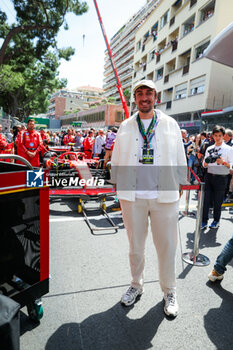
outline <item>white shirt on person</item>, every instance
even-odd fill
[[[95,140],[94,149],[95,154],[101,154],[101,153],[103,149],[103,147],[105,143],[105,137],[100,135],[98,135]]]
[[[179,126],[173,118],[168,116],[160,110],[156,110],[159,120],[156,131],[156,156],[158,167],[158,193],[157,200],[161,203],[171,203],[179,200],[179,184],[187,184],[187,163]],[[138,153],[140,134],[136,119],[137,113],[131,117],[123,121],[120,126],[116,139],[111,160],[111,182],[116,183],[117,189],[117,197],[122,200],[135,201],[136,195],[136,177],[138,162]]]
[[[231,168],[233,164],[233,148],[229,146],[224,142],[222,142],[221,146],[216,146],[216,144],[210,146],[206,149],[205,156],[203,162],[203,167],[206,160],[206,158],[212,155],[213,154],[217,156],[221,156],[224,161],[230,164]],[[218,175],[228,175],[229,173],[229,168],[223,165],[219,165],[215,162],[213,163],[208,163],[207,167],[207,172],[211,174]]]
[[[136,179],[136,198],[147,199],[154,199],[158,197],[158,177],[156,151],[156,140],[155,142],[156,134],[156,127],[158,123],[157,119],[154,128],[153,126],[154,135],[151,140],[151,148],[153,149],[154,153],[153,165],[147,164],[142,164],[139,160],[142,154],[142,149],[144,145],[144,140],[141,133],[139,138],[138,153],[138,159]],[[146,132],[152,120],[152,119],[140,119],[143,124]]]

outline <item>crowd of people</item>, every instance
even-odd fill
[[[15,126],[10,132],[2,133],[2,127],[0,124],[0,153],[9,154],[13,153],[23,157],[29,161],[34,167],[39,167],[42,162],[43,155],[47,152],[49,146],[65,146],[69,145],[80,151],[85,153],[85,157],[89,159],[93,157],[98,157],[104,160],[104,168],[111,157],[112,151],[116,137],[117,129],[114,127],[107,131],[101,129],[97,131],[93,128],[82,130],[76,130],[73,128],[69,128],[66,130],[62,130],[54,132],[50,130],[46,130],[42,127],[39,132],[35,128],[35,123],[33,119],[29,119],[26,126],[22,125]]]
[[[188,135],[187,130],[181,128],[181,132],[187,159],[187,165],[193,171],[189,173],[190,179],[191,184],[198,184],[194,174],[196,174],[201,181],[205,181],[206,175],[208,171],[203,162],[206,157],[206,152],[208,147],[215,145],[214,133],[215,129],[209,133],[204,131],[199,134],[194,135],[192,134]],[[219,132],[222,134],[222,143],[228,146],[233,147],[233,131],[229,128],[227,129],[221,128]],[[227,178],[226,190],[225,191],[224,199],[229,200],[233,200],[233,183],[232,176],[230,173]],[[212,163],[218,164],[217,159],[218,153],[217,151],[216,155],[216,159],[214,157],[213,161],[215,160],[217,161]]]

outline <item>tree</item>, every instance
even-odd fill
[[[49,52],[43,57],[43,63],[32,57],[30,63],[26,66],[17,64],[12,62],[12,66],[4,65],[0,66],[0,105],[4,107],[5,112],[13,116],[17,117],[21,120],[25,117],[35,113],[42,113],[47,111],[49,102],[48,99],[49,94],[56,89],[63,88],[66,84],[66,79],[58,79],[58,72],[59,60],[56,54]],[[15,72],[14,70],[19,70],[22,72]]]
[[[128,107],[130,105],[130,101],[131,93],[129,89],[126,89],[123,91],[126,101]]]
[[[115,97],[108,97],[108,103],[112,104],[115,103],[116,99]]]
[[[69,28],[65,20],[65,15],[70,12],[74,13],[76,15],[80,15],[87,11],[88,7],[86,1],[82,2],[78,0],[13,0],[14,7],[16,12],[16,23],[11,25],[7,25],[7,17],[5,13],[0,10],[0,38],[4,39],[3,43],[0,49],[0,65],[9,62],[10,59],[18,57],[26,53],[30,52],[35,58],[40,59],[45,54],[49,47],[55,48],[57,44],[56,39],[57,34],[61,26],[64,25],[65,30]],[[20,42],[24,44],[17,48],[17,47],[8,44],[17,38]]]
[[[83,14],[88,8],[86,2],[82,2],[77,0],[12,0],[16,13],[16,22],[8,26],[6,14],[0,10],[0,38],[4,39],[0,51],[0,105],[4,107],[4,110],[13,116],[21,118],[32,113],[38,113],[46,111],[48,104],[48,95],[56,89],[66,86],[66,79],[58,79],[58,69],[61,59],[69,60],[74,53],[74,49],[70,47],[62,49],[57,47],[56,37],[61,26],[68,30],[67,24],[65,21],[65,16],[68,12],[72,12],[77,15]]]

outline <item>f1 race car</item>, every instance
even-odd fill
[[[100,169],[101,161],[97,158],[89,159],[85,158],[85,153],[81,152],[75,152],[67,151],[58,155],[56,152],[50,151],[44,154],[43,167],[49,171],[49,178],[50,186],[52,187],[56,186],[57,187],[71,187],[68,185],[77,184],[78,183],[77,179],[83,180],[87,181],[94,177],[95,183],[102,179],[101,184],[104,185],[106,181],[110,179],[110,175],[109,166],[104,169]],[[83,186],[84,181],[82,181],[80,186]]]
[[[76,198],[78,201],[78,213],[84,215],[86,222],[90,229],[92,234],[96,231],[107,231],[111,230],[118,231],[118,226],[115,225],[106,211],[106,197],[115,197],[116,194],[114,186],[107,181],[110,179],[110,169],[108,165],[105,170],[98,167],[101,163],[99,159],[89,159],[85,158],[85,153],[80,152],[67,151],[59,155],[54,152],[47,152],[44,156],[44,167],[49,173],[50,198]],[[85,203],[91,201],[95,201],[99,203],[99,208],[102,214],[112,226],[102,227],[94,227],[89,220],[87,213],[87,207],[85,207]]]

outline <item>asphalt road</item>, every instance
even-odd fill
[[[221,283],[213,284],[209,282],[207,276],[217,256],[225,243],[233,234],[233,212],[228,208],[223,210],[220,229],[216,230],[208,230],[200,236],[200,252],[211,260],[210,266],[200,267],[185,264],[181,258],[182,253],[192,251],[194,242],[195,218],[191,216],[179,218],[179,239],[177,253],[177,290],[180,312],[176,319],[170,319],[163,314],[163,296],[159,286],[157,260],[151,236],[149,233],[146,249],[145,292],[141,298],[133,307],[125,308],[119,302],[121,295],[127,288],[131,280],[128,261],[128,243],[120,212],[110,212],[114,222],[120,226],[117,234],[110,231],[100,232],[92,235],[82,215],[77,213],[77,200],[57,201],[50,203],[50,291],[43,299],[44,316],[39,324],[33,324],[29,319],[24,308],[21,312],[21,350],[141,350],[150,349],[177,350],[190,348],[194,349],[215,349],[228,350],[233,349],[233,262],[229,265],[224,279]],[[106,225],[106,220],[101,218],[97,212],[90,212],[90,221],[98,227]],[[190,210],[196,210],[197,202],[193,191],[191,197]],[[184,209],[184,195],[179,209]],[[107,208],[111,206],[113,202],[107,202]]]

